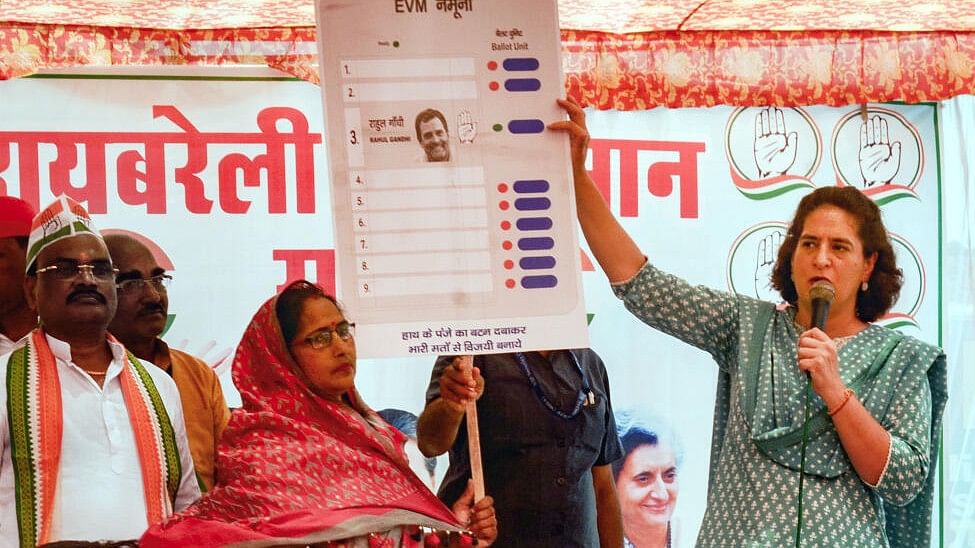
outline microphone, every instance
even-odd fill
[[[812,316],[811,327],[815,327],[824,331],[829,312],[830,305],[835,295],[835,288],[828,280],[818,280],[813,285],[810,291],[811,304],[812,308],[811,312]]]

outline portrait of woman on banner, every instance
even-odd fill
[[[624,451],[624,457],[614,462],[612,467],[623,520],[626,548],[668,548],[676,546],[680,528],[674,517],[674,511],[678,500],[680,468],[683,460],[683,451],[674,433],[664,419],[643,409],[630,408],[616,412],[617,431]]]

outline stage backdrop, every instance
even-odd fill
[[[218,369],[231,405],[239,401],[228,374],[232,350],[257,306],[290,280],[304,277],[335,288],[333,234],[319,88],[305,82],[270,76],[270,72],[154,71],[155,76],[133,73],[52,75],[0,82],[0,194],[17,195],[42,206],[62,192],[86,204],[98,228],[132,230],[156,244],[161,262],[176,278],[170,290],[169,344],[200,355]],[[612,208],[653,262],[694,282],[777,301],[767,282],[776,252],[798,200],[816,186],[845,185],[860,187],[882,207],[906,281],[901,297],[883,323],[936,344],[942,343],[942,227],[938,105],[870,105],[859,107],[661,109],[637,112],[588,112],[592,139],[589,166]],[[680,452],[673,524],[676,545],[692,546],[703,513],[716,367],[706,354],[651,330],[625,312],[583,247],[580,251],[592,347],[604,358],[610,374],[614,408],[648,415],[675,434]],[[371,406],[420,412],[434,356],[362,361],[356,382]],[[945,457],[949,478],[954,465],[950,449]],[[953,538],[950,521],[944,535]]]

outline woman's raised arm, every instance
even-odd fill
[[[611,282],[621,282],[629,279],[638,272],[646,260],[645,256],[619,223],[610,210],[585,168],[585,162],[589,140],[589,135],[585,121],[585,113],[573,100],[559,99],[558,103],[568,112],[569,119],[548,124],[548,129],[568,132],[570,139],[573,174],[578,218],[585,238],[595,258]]]

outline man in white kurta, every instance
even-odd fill
[[[138,538],[148,526],[191,504],[200,494],[186,437],[179,396],[174,382],[158,368],[127,353],[122,345],[108,338],[107,327],[116,309],[115,274],[108,251],[82,207],[63,196],[35,217],[27,253],[27,296],[38,311],[41,326],[32,333],[27,346],[0,357],[0,544],[2,548],[65,540],[124,540]],[[14,466],[16,451],[28,456]],[[7,372],[20,371],[20,382]],[[25,497],[32,497],[36,504],[24,504]],[[59,404],[61,413],[51,413]]]
[[[148,527],[139,461],[118,378],[125,352],[121,344],[110,342],[113,358],[102,387],[71,361],[69,344],[47,336],[57,361],[63,408],[63,441],[52,540],[134,539],[140,536]],[[183,475],[175,507],[176,512],[188,506],[200,496],[184,428],[179,396],[174,382],[161,369],[143,361],[169,413],[176,435]],[[0,383],[0,443],[3,453],[0,462],[0,547],[19,546],[14,501],[15,494],[8,425],[6,383]],[[0,357],[0,379],[6,377],[7,355]]]

